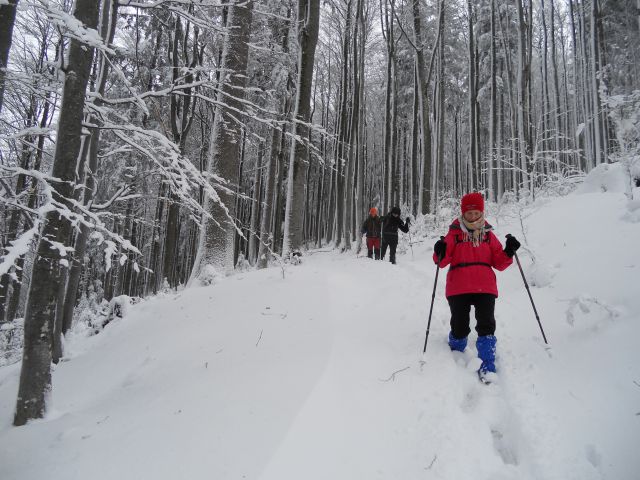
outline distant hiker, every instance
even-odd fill
[[[505,249],[493,232],[492,226],[487,223],[484,216],[484,200],[481,194],[473,192],[463,196],[461,202],[461,216],[453,221],[446,236],[435,243],[433,259],[441,268],[451,265],[447,273],[446,288],[446,295],[451,311],[451,330],[447,341],[452,351],[464,351],[470,331],[470,307],[474,306],[475,311],[477,338],[476,344],[478,357],[483,361],[477,373],[482,381],[488,381],[487,372],[496,372],[495,363],[496,342],[495,331],[496,325],[494,316],[495,300],[498,295],[496,277],[493,269],[502,271],[512,264],[514,254],[521,244],[514,237],[508,236]]]
[[[367,218],[362,226],[361,233],[367,237],[367,242],[368,258],[374,258],[374,252],[375,254],[375,259],[380,260],[381,220],[379,216],[377,208],[372,207],[369,212],[369,217]]]
[[[409,231],[410,217],[407,217],[406,222],[403,222],[400,218],[401,211],[399,207],[395,206],[391,210],[389,214],[385,216],[383,220],[381,258],[383,261],[386,254],[387,247],[389,248],[390,258],[390,262],[395,265],[396,261],[396,250],[398,242],[398,228],[405,233]]]

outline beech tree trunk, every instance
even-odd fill
[[[304,141],[309,138],[309,121],[311,92],[316,45],[318,40],[320,11],[320,0],[298,0],[297,28],[298,46],[298,76],[296,100],[294,116],[293,138],[289,162],[289,170],[283,244],[283,256],[285,257],[294,252],[299,252],[304,243],[304,212],[305,184],[307,168],[306,160],[308,146]]]
[[[478,175],[477,167],[479,164],[479,148],[478,139],[476,134],[478,130],[476,112],[477,80],[475,52],[473,13],[472,1],[468,0],[469,43],[469,122],[470,142],[469,189],[476,189],[480,187],[477,181]]]
[[[43,417],[46,409],[45,399],[51,388],[52,333],[58,297],[58,279],[61,273],[63,256],[61,251],[71,232],[71,224],[55,211],[50,211],[45,217],[33,267],[25,316],[23,359],[14,425],[24,425],[28,420]],[[85,96],[95,49],[72,38],[70,46],[62,98],[52,176],[61,180],[53,194],[55,200],[62,202],[73,196],[77,161],[81,150],[83,111],[85,103]],[[77,0],[74,17],[84,25],[95,30],[98,22],[100,3],[93,0]]]
[[[212,219],[204,218],[200,236],[198,253],[191,276],[191,281],[202,276],[207,266],[211,266],[219,272],[231,272],[234,266],[234,246],[236,230],[235,221],[235,194],[237,189],[242,127],[236,120],[239,115],[238,110],[242,111],[249,50],[249,42],[254,4],[253,0],[236,0],[229,5],[226,38],[223,51],[221,69],[224,73],[220,83],[220,101],[224,103],[216,113],[211,141],[209,165],[208,170],[224,178],[228,183],[225,189],[218,190],[219,202],[206,195],[204,208],[211,214]]]
[[[0,113],[2,109],[5,88],[6,68],[8,64],[9,54],[12,42],[12,37],[18,2],[20,0],[8,0],[0,5]]]
[[[414,25],[414,35],[416,50],[415,54],[416,74],[416,78],[418,90],[420,134],[420,168],[417,173],[422,172],[420,178],[416,181],[418,189],[418,212],[422,214],[428,213],[432,211],[430,201],[431,196],[432,168],[432,157],[431,132],[429,115],[428,94],[428,87],[429,81],[425,63],[424,52],[424,40],[422,30],[422,25],[419,0],[412,1],[412,10]],[[433,47],[432,59],[435,52],[436,44]]]
[[[61,331],[63,335],[71,328],[74,308],[76,303],[82,270],[84,265],[84,258],[90,230],[88,226],[81,225],[75,240],[73,258],[69,271],[61,323]],[[98,169],[98,154],[100,135],[100,128],[92,128],[89,146],[88,161],[88,172],[85,176],[85,185],[83,203],[87,206],[93,201],[96,191],[95,173]],[[108,45],[112,43],[115,32],[118,3],[114,1],[108,0],[104,3],[102,18],[102,36]],[[96,89],[100,96],[104,94],[109,68],[109,63],[102,52],[100,55],[98,80]],[[91,118],[90,124],[101,124],[97,118]]]
[[[496,53],[495,43],[496,39],[495,18],[495,0],[491,0],[491,10],[490,14],[491,18],[490,63],[491,64],[490,85],[489,146],[487,154],[487,176],[488,182],[487,186],[489,193],[489,198],[495,201],[498,187],[497,184],[497,176],[494,182],[494,174],[495,170],[494,166],[498,161],[496,149],[497,107],[497,85],[496,78],[497,74]],[[498,163],[497,168],[500,168]]]

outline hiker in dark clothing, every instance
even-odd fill
[[[375,259],[380,260],[380,248],[381,226],[381,218],[379,217],[377,208],[373,207],[370,209],[369,216],[362,226],[361,233],[367,237],[367,242],[368,258],[373,258],[375,253]]]
[[[410,219],[408,216],[405,223],[400,218],[400,208],[396,206],[392,208],[389,214],[384,217],[383,221],[382,236],[381,258],[383,261],[388,247],[389,249],[391,264],[396,264],[396,250],[398,242],[398,228],[405,233],[407,233],[409,229]]]

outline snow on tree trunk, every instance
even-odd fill
[[[62,334],[66,334],[71,327],[84,261],[85,254],[90,230],[87,225],[81,225],[74,244],[73,260],[70,266],[61,324]],[[101,30],[102,38],[110,45],[115,34],[118,3],[112,0],[104,2]],[[89,146],[88,162],[89,172],[97,172],[99,161],[98,155],[100,136],[100,128],[92,128]],[[103,96],[106,86],[109,69],[109,63],[104,52],[100,54],[98,79],[97,84],[97,92]],[[96,177],[90,173],[85,175],[85,185],[83,203],[86,205],[93,201],[96,193]],[[94,124],[99,124],[100,120],[94,116],[89,123]]]
[[[225,189],[218,192],[219,198],[215,200],[206,195],[204,208],[209,212],[212,218],[203,219],[198,252],[190,280],[199,279],[207,284],[215,273],[229,272],[233,269],[234,247],[236,228],[234,223],[235,213],[235,194],[238,182],[238,171],[242,131],[240,112],[244,109],[243,104],[249,49],[249,43],[253,13],[253,1],[235,0],[229,7],[226,38],[222,55],[221,68],[222,74],[219,99],[223,104],[216,113],[211,140],[209,166],[208,171],[225,179],[228,183]]]
[[[46,215],[32,270],[31,281],[25,315],[25,334],[23,358],[14,424],[18,426],[26,424],[27,420],[44,417],[46,397],[51,388],[52,332],[58,297],[58,283],[65,254],[63,243],[69,238],[72,225],[56,211],[51,209]],[[52,194],[54,200],[63,203],[73,196],[77,162],[82,148],[82,124],[86,90],[91,70],[94,48],[71,39],[58,126],[58,133],[52,171],[52,176],[61,180]],[[85,26],[93,30],[97,27],[100,3],[93,0],[77,0],[74,16]]]
[[[286,257],[290,254],[300,250],[304,241],[303,234],[305,187],[307,150],[308,146],[304,143],[309,136],[309,120],[311,92],[315,54],[319,29],[320,7],[320,0],[298,0],[297,30],[298,36],[298,78],[293,132],[294,138],[291,149],[287,193],[283,246],[283,256]]]
[[[172,66],[172,82],[176,87],[182,83],[190,84],[196,80],[192,71],[184,76],[183,71],[188,68],[196,68],[199,64],[199,52],[198,48],[199,28],[194,26],[192,46],[189,48],[190,25],[188,21],[184,27],[179,17],[175,21],[173,35],[169,40],[170,45],[168,59]],[[178,252],[180,235],[180,197],[170,186],[171,191],[168,201],[168,209],[165,233],[162,276],[172,288],[177,286],[179,279],[177,273],[179,258]],[[187,141],[196,113],[197,97],[191,95],[192,89],[188,88],[178,94],[172,94],[170,98],[170,122],[173,141],[179,145],[181,154],[185,153]]]
[[[258,256],[257,265],[260,269],[268,267],[270,245],[275,245],[274,238],[277,228],[271,229],[273,213],[278,204],[276,198],[280,192],[276,191],[277,179],[282,175],[278,169],[281,143],[284,136],[284,130],[274,128],[272,132],[271,146],[269,155],[269,159],[266,163],[265,177],[266,181],[264,196],[264,202],[261,214],[260,227],[260,240],[258,248]],[[280,108],[280,121],[286,118],[290,103],[290,94],[288,88],[291,83],[291,71],[280,78],[282,93],[281,106],[277,108],[277,99],[273,104],[273,109]],[[289,44],[290,22],[287,21],[282,33],[281,44],[283,53],[289,53]],[[292,9],[290,6],[287,10],[287,19],[291,18]],[[279,212],[275,211],[278,220],[274,223],[279,223]]]

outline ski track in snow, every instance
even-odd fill
[[[497,276],[500,293],[496,306],[498,380],[489,386],[478,382],[474,330],[465,353],[451,352],[447,345],[449,310],[444,295],[447,268],[440,271],[426,356],[420,364],[435,272],[429,240],[398,258],[398,266],[334,252],[309,253],[301,266],[289,267],[283,280],[279,268],[231,276],[215,287],[189,289],[175,296],[153,299],[131,308],[129,316],[108,326],[100,335],[69,345],[68,361],[56,367],[50,413],[45,418],[18,429],[10,427],[19,370],[17,364],[0,370],[0,479],[139,479],[372,480],[456,479],[634,480],[640,467],[635,449],[640,439],[639,415],[640,375],[633,316],[640,304],[633,294],[633,276],[618,280],[622,267],[602,269],[602,258],[592,265],[580,263],[585,250],[561,250],[549,240],[558,237],[570,244],[579,239],[571,225],[558,225],[553,234],[530,235],[541,265],[563,265],[549,286],[531,289],[553,349],[543,342],[516,264]],[[618,206],[614,197],[582,197],[575,205],[608,212]],[[626,224],[627,231],[615,239],[615,254],[632,249],[640,229]],[[593,231],[592,248],[605,243],[618,223],[602,215],[602,228]],[[570,197],[556,201],[569,206],[546,211],[548,217],[575,208]],[[582,277],[593,277],[601,274],[601,287],[590,289]],[[612,257],[608,265],[629,266],[629,257]],[[532,266],[525,252],[520,256],[526,270]],[[539,222],[534,214],[528,224]]]

